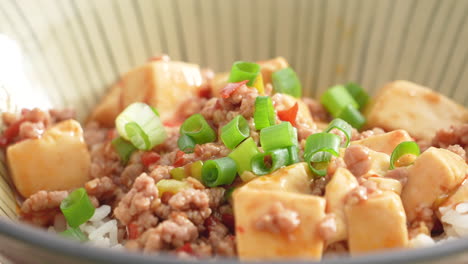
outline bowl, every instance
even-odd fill
[[[90,0],[70,1],[0,0],[0,112],[17,110],[23,107],[75,107],[80,121],[84,119],[108,88],[123,73],[155,56],[167,53],[172,59],[192,62],[219,71],[228,70],[232,62],[238,60],[258,61],[281,55],[295,68],[302,82],[306,96],[317,96],[333,84],[351,81],[359,83],[371,93],[390,80],[405,79],[424,85],[444,94],[466,106],[468,102],[468,51],[466,44],[468,37],[468,2],[461,0],[410,0],[380,0],[341,1],[337,0],[246,0],[228,1],[206,0]],[[27,263],[181,263],[186,261],[168,256],[147,256],[89,247],[76,244],[16,222],[17,212],[16,200],[5,164],[5,157],[0,154],[0,251],[2,262]],[[468,259],[468,239],[459,239],[429,248],[383,252],[350,259],[324,259],[323,263],[465,263]],[[234,263],[233,259],[218,259],[214,263]]]

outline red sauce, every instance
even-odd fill
[[[141,159],[142,162],[144,166],[148,167],[153,164],[160,160],[161,157],[160,154],[159,154],[155,152],[146,152],[142,154]]]

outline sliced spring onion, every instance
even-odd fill
[[[74,228],[79,226],[87,221],[94,215],[95,209],[89,198],[85,189],[80,187],[71,193],[61,202],[60,207],[61,210],[66,219],[69,226]]]
[[[241,114],[232,119],[229,123],[222,127],[221,132],[221,138],[226,147],[233,149],[245,139],[249,136],[250,132],[249,125],[247,121]]]
[[[345,135],[346,139],[346,142],[340,147],[344,147],[346,148],[349,144],[351,139],[352,133],[352,126],[345,121],[339,118],[335,118],[337,119],[332,120],[325,131],[323,132],[329,132],[333,130],[334,129],[336,129],[340,131]]]
[[[191,187],[191,186],[188,182],[176,180],[174,179],[164,179],[155,184],[159,192],[159,196],[166,192],[175,193],[179,192],[180,191]]]
[[[275,92],[280,93],[288,94],[299,99],[302,95],[302,87],[300,81],[295,72],[291,67],[289,67],[277,71],[272,74],[272,78],[273,86]]]
[[[254,63],[241,61],[238,61],[233,64],[228,80],[229,83],[238,82],[246,80],[250,81],[246,84],[251,87],[253,84],[260,72],[260,67],[258,64]]]
[[[150,106],[144,103],[137,102],[130,105],[121,113],[117,117],[115,121],[117,130],[121,137],[133,143],[138,149],[149,150],[155,146],[165,141],[167,135],[164,127],[159,117]]]
[[[250,160],[251,162],[252,157],[259,153],[259,151],[255,142],[251,137],[249,137],[232,151],[228,156],[229,157],[234,160],[237,166],[237,171],[240,176],[245,171],[251,171],[251,165]]]
[[[266,152],[277,149],[284,148],[294,145],[297,145],[297,136],[296,129],[288,122],[282,122],[282,123],[262,129],[260,132],[260,140],[262,148]]]
[[[278,149],[264,153],[260,153],[254,156],[251,161],[252,171],[254,173],[257,175],[265,175],[270,173],[284,166],[288,165],[290,159],[288,150],[285,148],[281,149]]]
[[[347,105],[338,116],[340,118],[349,123],[350,125],[359,130],[365,124],[366,120],[364,116],[360,113],[358,109],[357,109],[351,105]]]
[[[147,150],[151,149],[150,141],[148,136],[136,122],[130,122],[125,125],[125,129],[126,133],[129,138],[130,142],[137,148],[141,150]]]
[[[218,159],[206,161],[203,166],[202,171],[202,180],[204,184],[209,187],[214,187],[227,184],[231,184],[234,180],[236,175],[237,168],[236,164],[234,160],[228,157]]]
[[[200,114],[195,114],[187,118],[183,123],[180,128],[180,135],[186,135],[190,137],[194,140],[196,144],[202,144],[212,142],[216,139],[216,133],[207,122],[204,117]]]
[[[354,107],[354,108],[358,108],[358,104],[348,92],[345,86],[341,85],[337,85],[330,88],[322,95],[320,100],[322,104],[333,117],[339,117],[339,115],[346,106],[350,105]]]
[[[59,233],[61,236],[74,240],[81,242],[85,242],[88,241],[88,237],[78,228],[69,228],[64,231]]]
[[[304,153],[304,160],[307,162],[310,169],[314,174],[321,177],[326,175],[327,167],[332,155],[339,156],[339,149],[341,142],[341,138],[337,135],[329,133],[317,133],[311,135],[307,138]]]
[[[417,157],[420,153],[420,149],[417,143],[413,141],[406,141],[397,145],[393,151],[390,158],[390,169],[394,169],[396,164],[399,159],[405,155],[413,155]]]
[[[258,74],[258,75],[254,82],[253,87],[257,89],[257,90],[260,95],[264,95],[265,94],[264,89],[264,84],[262,74]]]
[[[185,178],[186,178],[186,173],[184,168],[182,167],[178,167],[176,168],[172,168],[174,169],[170,170],[170,174],[172,178],[173,179],[181,181],[182,180]]]
[[[347,85],[346,83],[346,88],[350,95],[352,96],[359,106],[359,109],[362,110],[365,106],[369,100],[369,96],[365,90],[360,86],[354,83],[348,83]]]
[[[275,112],[271,98],[268,96],[259,96],[256,98],[255,105],[254,118],[255,128],[258,130],[271,126],[275,124]]]
[[[177,142],[178,146],[180,150],[186,153],[192,153],[194,150],[196,144],[194,140],[189,136],[185,134],[181,134]]]
[[[198,161],[190,163],[189,168],[190,176],[195,178],[200,181],[201,181],[201,179],[203,163],[201,160]]]
[[[290,159],[287,165],[295,164],[296,163],[300,162],[299,157],[299,151],[297,146],[295,145],[287,147],[288,153]]]
[[[121,137],[116,137],[112,142],[112,144],[119,156],[123,163],[126,164],[128,161],[131,155],[136,149],[131,143],[125,140]]]

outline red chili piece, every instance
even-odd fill
[[[184,252],[188,254],[193,255],[194,253],[190,243],[188,242],[186,243],[182,246],[177,249],[176,252]]]
[[[139,236],[138,226],[134,223],[131,223],[127,225],[127,229],[128,237],[130,240],[137,239]]]
[[[298,103],[296,102],[291,108],[277,112],[277,114],[280,120],[290,122],[294,127],[296,124],[296,119],[298,111]]]
[[[235,220],[233,214],[225,213],[226,214],[222,214],[222,216],[221,216],[223,224],[227,227],[228,227],[231,232],[234,232],[235,228]]]
[[[185,161],[184,157],[185,153],[184,152],[179,150],[176,154],[175,160],[173,165],[175,166],[173,167],[179,167],[184,165]]]
[[[21,123],[22,124],[25,120],[24,118],[17,121],[8,127],[4,132],[2,136],[0,136],[0,147],[5,147],[9,144],[13,142],[14,138],[18,135]]]
[[[248,82],[248,80],[243,81],[234,83],[228,83],[221,91],[221,97],[225,99],[230,97],[235,91],[243,85],[247,84]]]
[[[141,159],[142,162],[144,166],[148,167],[152,164],[155,163],[161,159],[159,158],[161,158],[159,154],[154,152],[146,152],[142,154]]]

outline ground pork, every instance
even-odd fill
[[[257,229],[273,233],[277,233],[290,234],[299,226],[300,222],[299,216],[297,212],[293,210],[285,208],[281,202],[274,202],[267,213],[263,215],[256,221],[255,226]]]
[[[437,131],[435,136],[432,142],[433,146],[445,148],[449,147],[451,145],[455,145],[457,144],[464,148],[468,147],[468,124],[463,124],[459,125],[453,125],[448,128],[441,129]]]
[[[332,156],[327,168],[327,176],[330,177],[335,174],[336,170],[339,168],[346,168],[347,166],[343,158],[339,157]]]
[[[465,160],[467,160],[466,151],[466,150],[461,147],[461,146],[457,144],[455,145],[451,145],[447,147],[447,150],[451,151],[456,154],[463,158]]]
[[[146,174],[144,173],[137,178],[132,188],[123,198],[118,205],[114,210],[114,214],[117,219],[126,225],[138,218],[140,214],[141,215],[147,211],[149,211],[154,200],[158,200],[158,189],[156,188],[154,180]]]
[[[97,178],[89,181],[85,184],[85,188],[88,194],[93,196],[97,198],[99,200],[106,200],[111,198],[114,197],[118,188],[114,183],[111,178],[107,177],[100,177],[102,178]]]
[[[199,190],[204,190],[205,188],[205,186],[197,179],[193,177],[189,177],[185,178],[185,181],[189,183],[192,187],[193,188]],[[210,199],[210,205],[211,203],[211,197]],[[210,195],[209,193],[208,195]]]
[[[119,156],[110,142],[103,143],[92,146],[90,154],[91,154],[91,159],[90,174],[92,178],[98,178],[106,176],[119,178],[124,168],[120,160]]]
[[[21,218],[25,221],[33,224],[39,226],[47,226],[53,223],[55,216],[60,213],[59,207],[63,199],[65,199],[68,195],[68,191],[39,191],[31,196],[22,203],[21,210]]]
[[[207,258],[212,256],[213,252],[212,246],[211,246],[205,238],[200,238],[195,241],[191,243],[187,243],[177,249],[176,252],[177,256],[183,258],[193,258],[194,256],[198,258]]]
[[[165,129],[167,133],[167,137],[165,141],[154,148],[153,151],[157,152],[158,153],[164,153],[171,152],[175,150],[178,150],[177,140],[179,139],[180,133],[180,128],[177,124],[173,126],[165,126]]]
[[[41,137],[45,131],[44,123],[40,122],[35,122],[35,123],[27,121],[25,121],[20,125],[19,130],[19,138],[22,139],[36,139]]]
[[[400,181],[403,187],[406,184],[408,176],[408,168],[406,167],[400,167],[392,170],[390,170],[383,176],[386,178],[391,178]]]
[[[351,140],[360,140],[373,136],[383,134],[386,132],[382,129],[377,127],[378,128],[373,128],[369,130],[366,130],[360,133],[360,132],[353,128],[352,132],[352,136]]]
[[[216,187],[214,188],[209,188],[204,190],[204,192],[208,195],[209,199],[209,207],[213,209],[215,209],[219,207],[224,200],[225,189],[220,187]]]
[[[310,185],[311,189],[311,193],[312,195],[321,196],[325,195],[325,189],[328,182],[328,177],[322,177],[312,180]]]
[[[208,99],[196,96],[194,96],[187,99],[181,103],[180,104],[177,109],[176,114],[177,112],[176,120],[182,120],[182,121],[186,119],[192,115],[200,112],[206,103]]]
[[[90,149],[92,145],[93,146],[104,142],[108,139],[108,134],[110,130],[111,129],[100,127],[99,123],[93,121],[87,124],[84,129],[84,139]]]
[[[330,115],[320,102],[314,99],[305,97],[301,99],[303,100],[303,102],[307,105],[314,121],[324,122],[327,123],[331,120],[331,116]]]
[[[186,189],[177,193],[170,198],[168,202],[169,206],[174,210],[179,211],[183,211],[192,222],[196,225],[201,225],[211,214],[211,210],[209,207],[209,197],[204,191],[192,189]]]
[[[161,180],[164,179],[169,179],[171,178],[170,171],[174,168],[173,166],[169,166],[161,165],[162,166],[157,166],[150,172],[149,176],[154,179],[154,182],[157,183]]]
[[[325,240],[326,241],[330,239],[334,236],[337,231],[337,228],[334,214],[327,214],[320,222],[318,225],[318,232],[321,238]]]
[[[369,171],[371,167],[371,161],[369,155],[369,151],[367,148],[360,145],[351,145],[345,150],[344,160],[348,169],[354,176],[358,177],[363,175]]]
[[[135,179],[144,172],[144,167],[142,164],[138,163],[133,163],[135,164],[128,164],[124,169],[122,172],[120,177],[121,183],[128,187],[132,186]]]
[[[230,152],[230,148],[229,150],[224,144],[220,143],[205,143],[207,144],[196,145],[194,150],[195,156],[194,155],[194,160],[190,160],[190,162],[196,161],[199,160],[204,160],[202,161],[208,160],[215,159],[227,156]]]
[[[145,232],[134,242],[127,243],[126,248],[132,248],[136,247],[142,249],[146,253],[154,253],[159,251],[162,249],[169,249],[183,246],[185,243],[194,241],[198,236],[198,231],[194,224],[182,214],[172,214],[170,219],[164,221],[155,228],[149,229]]]
[[[236,252],[234,236],[230,234],[230,229],[223,223],[217,218],[212,216],[206,220],[205,223],[206,230],[208,231],[208,240],[210,244],[213,249],[213,254],[221,256],[231,256],[229,257],[235,256]]]
[[[74,109],[70,108],[67,108],[63,109],[59,109],[61,110],[55,109],[51,109],[49,110],[49,114],[51,118],[52,122],[56,122],[56,123],[67,120],[76,118],[76,112]]]
[[[359,178],[360,184],[360,185],[349,192],[346,199],[349,204],[356,204],[358,203],[366,200],[372,195],[381,193],[381,191],[378,187],[376,182],[364,179],[365,178]]]

